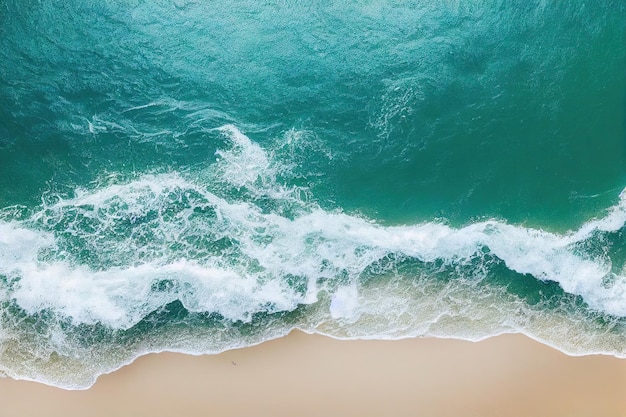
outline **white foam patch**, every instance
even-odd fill
[[[216,129],[230,139],[233,148],[226,150],[220,150],[216,151],[217,163],[213,168],[217,174],[218,179],[239,189],[245,188],[255,196],[268,196],[274,199],[291,199],[294,189],[279,184],[276,180],[279,173],[287,168],[287,166],[276,162],[269,158],[268,153],[257,144],[253,142],[234,125],[226,125]]]
[[[43,247],[54,245],[54,238],[52,234],[31,230],[21,227],[15,223],[10,223],[0,222],[0,271],[7,273],[10,271],[12,266],[15,267],[37,262],[37,256],[39,252]]]
[[[4,294],[30,313],[46,309],[66,316],[78,323],[101,323],[114,328],[129,328],[150,312],[178,298],[191,311],[216,312],[231,320],[250,320],[252,314],[262,311],[290,311],[300,304],[314,303],[322,290],[334,292],[329,313],[336,318],[358,317],[360,313],[355,283],[368,267],[389,254],[413,258],[427,263],[438,261],[451,266],[466,264],[482,257],[484,248],[504,262],[509,269],[543,280],[557,281],[566,292],[582,296],[592,309],[617,316],[626,316],[626,278],[611,273],[611,259],[600,257],[584,257],[574,251],[573,244],[593,238],[594,231],[617,231],[626,223],[626,205],[624,198],[602,218],[590,221],[576,231],[558,234],[491,221],[477,223],[458,229],[437,223],[386,228],[359,217],[324,211],[314,204],[302,201],[303,213],[292,219],[263,210],[252,202],[232,201],[218,195],[220,191],[175,173],[144,176],[130,183],[108,185],[96,190],[77,190],[75,197],[46,206],[26,221],[0,224],[0,273],[18,279],[18,285]],[[223,183],[252,190],[263,190],[278,202],[298,198],[293,190],[276,183],[276,173],[280,168],[263,149],[231,125],[222,129],[233,140],[231,151],[221,151],[215,174]],[[69,239],[81,239],[82,248],[104,259],[91,265],[84,264],[64,243]],[[225,249],[211,249],[212,245],[225,239],[232,243]],[[159,289],[159,282],[169,281],[165,289]],[[298,287],[287,282],[294,279],[302,284]],[[211,211],[210,215],[197,215],[198,211]]]
[[[355,285],[345,286],[338,289],[334,294],[330,304],[330,313],[332,318],[336,320],[342,319],[354,322],[359,318],[360,307],[358,297],[358,291]]]
[[[21,286],[11,295],[30,314],[46,309],[50,309],[72,319],[76,323],[94,324],[101,323],[113,328],[128,328],[135,324],[152,311],[177,299],[191,312],[216,312],[231,320],[249,321],[252,314],[261,311],[281,311],[294,309],[300,300],[277,280],[262,284],[256,281],[253,276],[243,277],[231,271],[211,268],[183,260],[166,265],[149,264],[123,269],[117,268],[95,272],[82,268],[74,268],[61,264],[56,264],[43,268],[22,268],[21,273]],[[154,291],[154,284],[165,280],[176,283],[169,291]],[[271,308],[266,307],[268,303],[272,304]]]
[[[233,149],[227,151],[219,149],[216,153],[223,161],[220,165],[222,175],[227,181],[236,186],[241,187],[255,183],[258,179],[267,179],[272,180],[274,176],[274,170],[270,161],[265,151],[259,146],[253,142],[233,125],[228,125],[218,129],[230,138],[233,145]]]

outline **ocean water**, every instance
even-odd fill
[[[150,352],[215,353],[280,337],[295,328],[347,339],[393,339],[429,336],[478,340],[502,333],[522,333],[573,355],[602,353],[626,358],[626,53],[626,3],[621,0],[413,0],[311,1],[93,0],[1,0],[0,5],[0,374],[68,388],[87,388],[99,376]]]

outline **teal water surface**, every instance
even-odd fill
[[[111,371],[145,353],[168,350],[211,354],[281,336],[296,328],[343,338],[452,337],[475,340],[506,332],[520,332],[572,354],[603,353],[626,357],[626,114],[626,4],[620,1],[454,0],[328,2],[155,0],[151,1],[5,0],[0,3],[0,371],[14,378],[30,379],[66,388],[88,388],[99,374]]]

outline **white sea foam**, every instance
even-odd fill
[[[323,210],[314,203],[299,199],[299,191],[279,183],[277,173],[286,168],[232,125],[221,129],[232,141],[232,148],[218,152],[219,161],[213,165],[209,183],[177,173],[146,175],[128,183],[112,183],[91,189],[77,189],[74,197],[47,204],[27,219],[0,222],[0,280],[0,297],[17,305],[30,316],[44,310],[75,324],[101,324],[113,329],[128,329],[159,308],[178,299],[189,312],[216,313],[231,321],[250,322],[255,313],[288,311],[326,299],[327,305],[302,322],[301,328],[341,337],[395,338],[422,335],[451,336],[475,340],[503,332],[521,331],[571,352],[598,351],[624,354],[616,341],[597,342],[590,336],[576,347],[570,333],[557,334],[540,324],[557,320],[565,330],[584,319],[531,310],[512,295],[476,285],[489,270],[489,259],[498,258],[511,270],[544,281],[556,281],[565,292],[582,297],[593,312],[626,318],[626,277],[616,274],[609,254],[596,257],[576,251],[576,244],[593,242],[597,234],[619,231],[626,224],[626,201],[624,197],[602,217],[588,221],[577,230],[561,234],[490,220],[456,228],[434,222],[413,225],[386,227],[358,216]],[[440,283],[425,272],[410,272],[408,277],[395,270],[394,259],[408,259],[459,274],[448,283]],[[296,216],[284,217],[279,210],[264,208],[256,199],[262,196],[280,204],[297,202],[301,208]],[[384,276],[380,284],[367,282],[367,274]],[[47,343],[63,343],[64,338],[48,335]],[[188,346],[188,351],[201,354],[203,347]],[[375,270],[387,258],[390,266]],[[240,193],[229,194],[227,187]]]
[[[611,260],[603,257],[585,257],[575,252],[572,245],[591,237],[594,231],[610,232],[621,229],[626,221],[625,201],[610,209],[605,217],[589,221],[576,231],[560,234],[492,221],[476,223],[457,229],[436,222],[408,226],[384,227],[359,217],[337,212],[327,212],[310,203],[306,212],[292,220],[263,210],[250,202],[225,200],[203,185],[175,173],[144,176],[130,183],[109,185],[95,190],[77,190],[75,197],[45,207],[28,221],[0,224],[0,272],[19,278],[19,286],[9,294],[28,312],[50,309],[83,323],[99,322],[115,328],[127,328],[161,305],[180,298],[189,310],[217,312],[232,320],[244,320],[269,305],[274,311],[291,310],[298,304],[316,302],[320,289],[328,289],[326,282],[339,279],[340,285],[352,285],[370,265],[390,254],[405,256],[427,263],[438,261],[448,265],[462,265],[483,254],[484,248],[504,262],[509,269],[538,279],[558,282],[564,291],[583,297],[592,309],[617,316],[626,316],[626,278],[611,274]],[[233,150],[218,152],[221,159],[216,168],[222,180],[236,187],[262,188],[274,198],[293,198],[288,188],[276,183],[277,163],[270,160],[266,152],[232,125],[221,129],[233,139]],[[86,248],[109,253],[107,259],[125,259],[125,264],[85,266],[68,255],[62,241],[79,237]],[[218,253],[204,252],[193,247],[195,241],[207,236],[213,239],[227,238],[235,242],[236,250]],[[348,303],[339,291],[332,307],[334,315],[344,316]],[[306,289],[297,294],[284,282],[287,277],[297,277],[305,283]],[[153,290],[154,283],[161,280],[173,280],[175,290],[161,292]],[[194,209],[211,208],[215,215],[194,219]],[[42,252],[56,246],[58,256],[42,257]],[[56,224],[63,224],[64,229],[54,232]],[[47,231],[39,230],[32,225],[43,225]],[[120,221],[127,229],[118,232]]]
[[[626,223],[626,199],[622,199],[603,216],[589,221],[573,232],[559,234],[491,220],[456,228],[436,222],[389,227],[342,212],[330,212],[300,198],[301,191],[279,183],[279,174],[288,170],[234,126],[226,126],[220,130],[231,139],[231,148],[217,153],[219,160],[210,168],[207,176],[199,179],[175,173],[147,175],[123,184],[110,179],[93,189],[77,189],[73,198],[49,202],[27,219],[0,221],[0,298],[19,307],[30,316],[44,311],[74,324],[103,325],[112,329],[129,329],[152,312],[178,299],[189,312],[217,313],[229,321],[251,322],[254,314],[281,312],[326,300],[297,326],[304,330],[344,338],[397,338],[428,335],[476,340],[504,332],[522,332],[573,354],[596,352],[624,355],[622,334],[596,336],[585,311],[534,309],[501,288],[476,286],[490,269],[489,259],[498,258],[511,270],[544,281],[556,281],[564,291],[581,297],[593,311],[626,318],[626,278],[615,273],[610,255],[593,256],[575,251],[579,243],[593,243],[598,234],[620,231]],[[112,358],[98,370],[89,370],[80,363],[84,348],[67,338],[61,325],[52,323],[31,352],[42,364],[29,370],[3,356],[1,370],[17,378],[30,378],[65,387],[86,387],[99,372],[107,372],[138,354],[162,349],[194,353],[215,352],[288,332],[280,326],[246,342],[209,337],[213,342],[188,341],[181,345],[171,343]],[[429,276],[429,271],[398,272],[395,261],[404,259],[449,270],[456,278],[441,282]],[[45,370],[49,352],[62,353],[77,367],[73,381]],[[263,206],[263,199],[271,200],[275,207],[296,202],[300,210],[288,218],[278,210]],[[0,321],[3,338],[18,338],[10,321]],[[370,279],[372,275],[387,276],[379,283]]]
[[[243,277],[232,271],[211,268],[183,260],[166,265],[145,264],[137,267],[115,268],[105,271],[90,271],[85,268],[74,268],[58,263],[42,268],[21,268],[21,279],[19,288],[11,296],[30,314],[46,309],[50,309],[72,319],[76,323],[92,324],[101,323],[113,328],[128,328],[138,322],[150,312],[175,300],[180,300],[187,310],[194,312],[216,312],[230,320],[249,321],[251,315],[260,311],[281,311],[294,309],[300,300],[277,280],[264,283],[257,282],[253,276]],[[160,281],[174,282],[173,288],[163,291],[154,291],[154,284]],[[272,304],[271,308],[266,307],[268,303]]]

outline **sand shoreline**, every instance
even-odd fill
[[[293,332],[289,336],[247,348],[228,351],[218,355],[192,356],[173,353],[149,354],[113,373],[100,377],[93,387],[84,391],[67,391],[32,382],[0,379],[0,398],[3,417],[56,416],[70,417],[77,416],[228,416],[283,417],[370,416],[487,417],[492,416],[523,417],[626,417],[626,360],[602,355],[571,357],[522,335],[504,335],[478,342],[428,338],[391,341],[342,341],[322,336]]]

